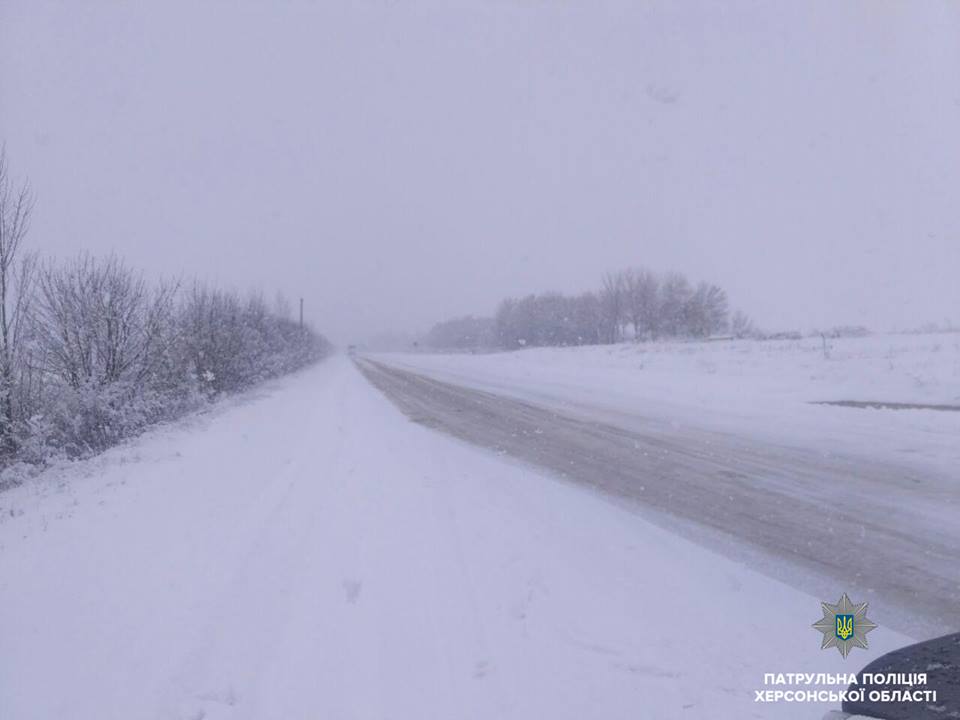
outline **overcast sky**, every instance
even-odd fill
[[[596,286],[603,271],[633,264],[680,271],[727,287],[732,301],[770,329],[861,322],[880,329],[960,319],[960,2],[864,2],[661,3],[612,0],[373,1],[298,3],[58,3],[0,0],[0,132],[14,173],[30,177],[39,199],[30,241],[47,254],[116,251],[152,273],[198,275],[228,286],[305,296],[308,315],[321,330],[343,342],[382,330],[420,330],[452,314],[490,314],[503,295],[549,290],[578,291]]]

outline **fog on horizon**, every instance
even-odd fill
[[[960,134],[960,4],[894,2],[732,3],[498,2],[380,2],[116,5],[8,2],[0,6],[0,133],[13,174],[29,178],[38,198],[29,244],[49,255],[114,251],[149,273],[197,275],[227,286],[305,298],[308,319],[335,341],[346,342],[385,331],[417,333],[454,314],[491,314],[502,297],[551,290],[575,292],[596,288],[603,272],[635,264],[723,285],[732,303],[772,330],[859,323],[881,330],[960,321]]]

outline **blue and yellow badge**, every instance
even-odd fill
[[[821,603],[823,618],[811,626],[823,634],[822,650],[835,646],[845,659],[852,647],[868,648],[866,634],[878,626],[866,617],[868,603],[854,604],[844,592],[837,604]]]
[[[836,626],[836,636],[841,640],[848,640],[854,633],[854,615],[850,614],[838,614],[835,616]]]

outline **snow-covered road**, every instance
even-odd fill
[[[855,454],[892,464],[914,467],[919,474],[939,474],[955,480],[960,462],[960,413],[917,410],[892,412],[817,405],[815,401],[888,401],[919,404],[960,405],[960,332],[924,335],[881,334],[859,338],[830,339],[825,357],[819,337],[777,341],[659,342],[573,347],[540,347],[518,351],[481,354],[394,353],[378,355],[382,360],[441,380],[564,409],[575,406],[579,412],[590,411],[607,420],[615,413],[623,423],[642,416],[675,424],[737,434],[826,453]]]
[[[819,717],[826,706],[754,704],[754,694],[768,672],[849,672],[908,639],[882,626],[870,635],[871,649],[842,660],[835,651],[823,652],[811,623],[820,617],[819,601],[668,532],[597,495],[411,423],[362,378],[347,358],[337,358],[207,414],[145,436],[94,460],[49,473],[0,496],[0,719],[151,719],[526,718]]]
[[[955,565],[960,552],[960,527],[955,523],[956,481],[862,456],[826,454],[818,447],[791,447],[741,434],[710,431],[645,414],[641,403],[634,413],[604,413],[596,406],[560,408],[473,389],[366,359],[358,364],[371,381],[417,422],[552,471],[557,475],[622,499],[650,520],[815,595],[829,596],[841,587],[884,611],[888,623],[910,634],[931,637],[953,632],[960,626],[960,582]]]

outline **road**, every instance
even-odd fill
[[[875,614],[890,624],[921,638],[960,629],[960,525],[952,520],[956,491],[948,478],[916,477],[913,471],[874,462],[867,458],[827,455],[812,448],[789,447],[711,431],[677,427],[644,417],[631,427],[571,411],[563,411],[456,385],[364,358],[358,364],[367,378],[416,422],[550,470],[573,482],[583,483],[644,511],[647,516],[782,580],[822,594],[827,601],[843,592],[870,601]]]

